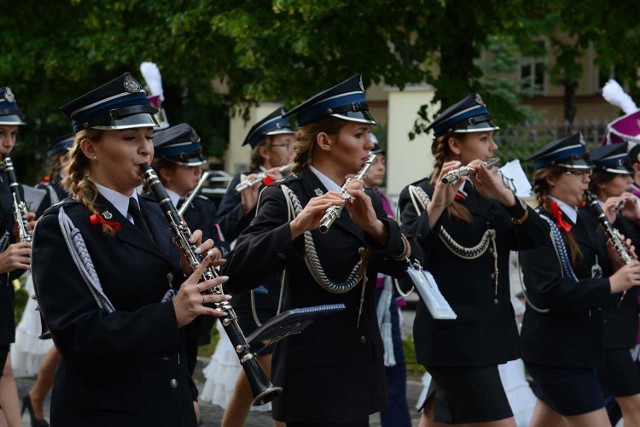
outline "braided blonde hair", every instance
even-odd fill
[[[65,167],[68,176],[63,181],[63,185],[69,189],[70,196],[82,204],[87,210],[93,214],[100,215],[94,205],[98,193],[94,183],[89,177],[89,170],[90,162],[82,150],[80,143],[82,140],[87,139],[99,144],[105,131],[88,128],[90,129],[81,130],[76,133],[74,139],[74,143],[71,150],[68,155],[69,159]],[[112,227],[106,224],[102,224],[102,231],[106,234],[111,235],[115,233]]]
[[[549,186],[548,179],[556,178],[563,174],[563,168],[556,166],[550,166],[536,170],[534,176],[534,183],[533,187],[538,205],[540,209],[551,213],[549,194]],[[564,231],[563,229],[559,228],[565,244],[569,250],[571,263],[574,268],[578,259],[578,258],[582,256],[581,250],[572,233]]]
[[[319,120],[300,127],[296,133],[296,141],[294,145],[294,165],[292,169],[292,173],[296,173],[309,164],[313,163],[313,153],[316,145],[317,135],[323,132],[331,136],[337,135],[342,128],[347,122],[343,120],[330,116],[326,116]]]
[[[434,139],[431,148],[432,153],[435,159],[434,167],[430,183],[431,187],[434,188],[447,155],[450,151],[448,143],[448,140],[453,137],[461,141],[466,138],[466,134],[460,133],[449,132]],[[468,223],[472,222],[472,216],[469,210],[461,204],[455,201],[453,201],[447,208],[448,214],[458,218]]]

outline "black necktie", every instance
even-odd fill
[[[180,197],[177,203],[177,204],[176,208],[179,209],[181,208],[185,201],[186,200],[182,197]]]
[[[137,202],[132,196],[129,200],[128,212],[134,220],[134,225],[141,230],[148,236],[153,240],[152,235],[142,215]]]

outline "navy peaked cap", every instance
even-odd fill
[[[630,174],[634,173],[630,165],[629,158],[627,151],[627,144],[622,144],[618,143],[599,147],[590,153],[590,160],[594,165],[596,170],[600,170],[616,174]]]
[[[22,119],[20,111],[14,95],[9,87],[0,87],[0,125],[25,125]]]
[[[315,95],[292,109],[285,114],[285,117],[295,115],[299,126],[303,126],[310,123],[317,121],[327,116],[332,116],[344,120],[372,124],[377,124],[369,112],[361,72],[340,83]]]
[[[202,152],[202,147],[200,142],[200,138],[196,131],[187,123],[182,123],[171,127],[155,131],[153,135],[154,151],[154,158],[165,158],[174,162],[188,166],[197,166],[202,165],[205,161]]]
[[[593,165],[589,160],[584,140],[581,133],[576,133],[552,142],[548,144],[527,158],[527,160],[533,160],[535,169],[551,166],[558,166],[577,169],[592,169]]]
[[[58,154],[62,152],[66,152],[70,151],[73,145],[74,141],[74,134],[68,134],[57,138],[51,145],[47,151],[47,156],[51,157]]]
[[[295,132],[288,119],[284,118],[284,109],[280,107],[274,111],[251,127],[242,145],[250,145],[253,149],[259,141],[265,136],[281,134],[294,134]]]
[[[143,88],[129,72],[124,74],[101,86],[83,95],[63,106],[61,110],[66,117],[72,121],[74,132],[90,128],[102,130],[123,129],[146,127],[159,127],[153,115],[157,113],[157,109],[151,105]]]
[[[478,93],[473,93],[457,103],[449,107],[438,115],[434,121],[426,128],[427,131],[433,130],[435,138],[450,132],[468,133],[472,132],[491,131],[500,129],[493,122],[491,116],[487,107]]]

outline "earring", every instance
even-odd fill
[[[97,156],[94,155],[93,158],[93,160],[97,160]]]

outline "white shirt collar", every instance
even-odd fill
[[[552,196],[549,196],[552,200],[556,202],[564,214],[576,225],[578,212],[576,208],[571,206],[564,202]]]
[[[166,190],[174,207],[177,207],[180,197],[178,194],[171,190],[167,188],[166,189]]]
[[[97,183],[95,183],[97,189],[100,194],[104,197],[126,218],[132,223],[134,222],[132,217],[128,214],[129,198],[133,197],[139,205],[138,197],[135,189],[129,197],[121,193],[114,190],[108,188]]]
[[[333,191],[340,192],[341,188],[342,187],[333,181],[328,177],[311,165],[309,165],[309,166],[311,170],[318,178],[328,191]]]

